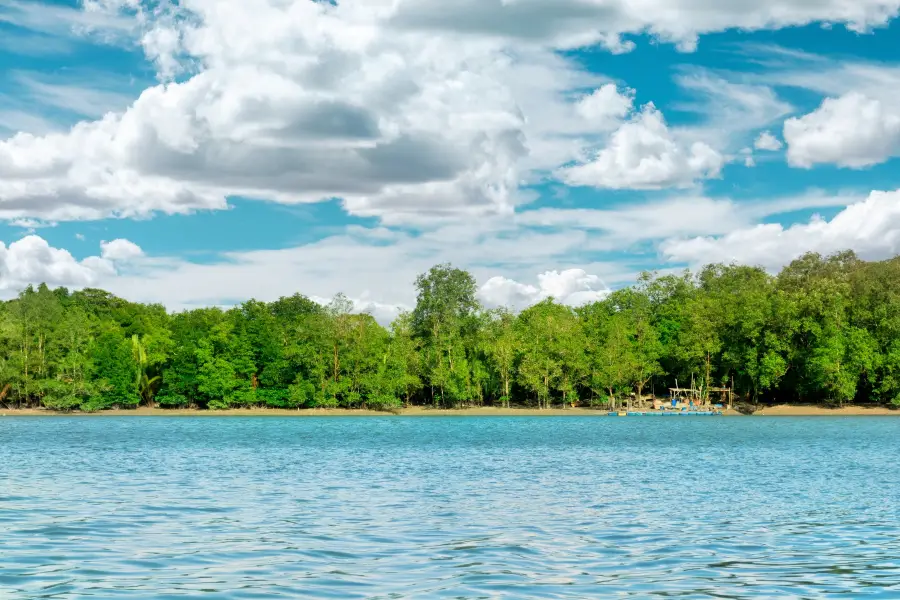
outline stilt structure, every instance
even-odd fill
[[[721,402],[722,404],[727,406],[729,409],[733,408],[733,392],[732,388],[711,387],[707,390],[711,394],[720,394]]]

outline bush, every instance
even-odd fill
[[[387,411],[391,412],[399,410],[402,406],[402,401],[398,398],[394,396],[386,394],[380,394],[370,398],[365,405],[372,410]]]
[[[155,398],[156,402],[162,407],[167,408],[183,408],[189,405],[188,399],[183,395],[175,393],[170,393],[168,394],[160,395]]]

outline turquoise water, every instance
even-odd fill
[[[303,418],[135,417],[7,418],[0,418],[0,598],[177,598],[199,594],[206,598],[556,598],[677,596],[683,598],[850,597],[900,598],[900,418],[770,418],[630,419],[566,417]]]

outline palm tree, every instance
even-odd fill
[[[154,384],[160,379],[159,375],[150,378],[147,371],[149,366],[146,349],[138,335],[134,334],[132,337],[132,347],[134,359],[137,366],[136,375],[136,388],[142,402],[146,402],[147,406],[153,407]]]

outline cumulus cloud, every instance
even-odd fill
[[[816,164],[829,163],[844,167],[861,168],[881,163],[893,156],[900,154],[900,110],[890,103],[855,92],[851,92],[836,98],[826,98],[816,110],[802,117],[788,119],[784,125],[784,138],[787,144],[787,156],[789,164],[796,167],[809,168]]]
[[[101,257],[113,261],[126,261],[135,259],[143,256],[144,252],[137,244],[125,239],[116,239],[109,242],[101,241]]]
[[[44,239],[37,235],[28,235],[18,240],[7,244],[0,242],[0,295],[8,296],[19,291],[28,285],[45,283],[52,287],[64,286],[72,288],[80,288],[97,285],[114,277],[119,273],[119,267],[127,266],[129,262],[143,255],[142,251],[136,244],[124,239],[118,239],[108,243],[101,244],[101,255],[88,257],[77,261],[68,250],[53,247]]]
[[[734,262],[762,266],[774,271],[808,251],[829,254],[850,248],[866,259],[883,259],[900,253],[900,191],[885,192],[875,191],[863,200],[849,205],[829,221],[816,216],[808,223],[787,227],[777,224],[762,224],[736,230],[719,237],[697,237],[689,239],[674,239],[661,243],[661,254],[669,261],[698,265],[715,262]]]
[[[559,175],[567,184],[616,189],[661,189],[669,187],[688,187],[699,179],[718,176],[725,159],[715,150],[704,142],[681,140],[669,129],[661,112],[650,102],[628,122],[623,125],[613,133],[606,147],[599,151],[593,159],[582,164],[560,170]]]
[[[770,131],[763,131],[757,138],[754,143],[754,147],[758,150],[771,151],[778,151],[784,146]]]
[[[149,87],[126,111],[81,123],[67,133],[39,136],[20,134],[0,143],[0,217],[38,216],[60,220],[143,215],[154,212],[179,213],[225,207],[229,195],[292,203],[343,197],[349,210],[377,216],[415,202],[418,214],[508,212],[518,180],[517,161],[527,153],[522,132],[525,120],[503,79],[511,68],[498,45],[410,33],[387,33],[377,10],[367,3],[253,2],[194,0],[180,4],[192,17],[154,22],[146,12],[145,47],[163,69],[175,69],[169,62],[184,57],[200,71],[183,81]],[[164,36],[159,27],[178,27],[177,35]],[[237,44],[233,31],[242,31]]]
[[[305,0],[185,0],[176,4],[134,0],[88,0],[79,18],[97,28],[106,23],[118,35],[131,31],[166,83],[148,88],[126,110],[82,123],[68,132],[46,135],[21,134],[0,143],[0,218],[32,217],[59,220],[129,217],[225,208],[231,195],[291,204],[341,198],[348,212],[394,223],[462,215],[508,214],[524,201],[518,186],[580,158],[628,114],[632,97],[556,53],[557,48],[600,41],[618,52],[632,47],[620,35],[646,31],[689,48],[700,33],[731,28],[774,28],[824,19],[864,28],[885,22],[900,0],[830,0],[827,6],[767,4],[710,8],[694,0],[679,0],[677,7],[590,0],[464,1],[451,3],[428,0],[309,2]],[[717,174],[722,163],[719,144],[669,130],[656,110],[647,108],[622,127],[597,164],[582,164],[567,173],[572,179],[601,187],[651,189],[683,185]],[[750,119],[728,118],[723,123],[755,122],[780,106],[769,90],[734,85],[728,92]],[[47,18],[72,24],[76,18],[69,9]],[[20,1],[12,14],[35,14]],[[702,91],[708,95],[722,86],[706,85]]]
[[[505,306],[520,310],[550,297],[564,304],[576,306],[604,299],[609,293],[609,289],[599,276],[587,273],[582,269],[575,268],[561,271],[548,271],[538,275],[538,285],[525,284],[502,276],[491,277],[478,289],[478,296],[485,305],[491,307]]]
[[[633,93],[630,89],[621,94],[615,84],[606,84],[595,90],[590,94],[583,97],[576,103],[576,110],[585,120],[597,127],[604,129],[608,127],[613,128],[632,111],[633,103]]]
[[[83,287],[93,285],[103,277],[115,273],[113,265],[108,261],[99,257],[90,257],[78,262],[68,251],[52,247],[42,238],[36,235],[29,235],[7,245],[0,241],[0,294],[9,295],[8,292],[17,292],[29,284],[46,283],[53,287],[62,286]]]
[[[83,262],[82,277],[55,278],[54,285],[101,287],[129,300],[161,303],[173,310],[207,306],[225,306],[252,298],[268,301],[299,292],[324,303],[341,291],[354,301],[355,310],[370,312],[382,323],[388,323],[400,310],[414,306],[416,298],[414,284],[416,277],[437,263],[447,261],[470,272],[482,284],[499,274],[513,281],[532,282],[538,272],[536,300],[551,295],[574,305],[603,295],[607,282],[621,282],[631,276],[611,264],[592,262],[574,263],[571,256],[586,243],[587,235],[578,231],[530,231],[499,218],[477,222],[462,220],[416,233],[380,228],[349,227],[344,233],[292,248],[221,253],[216,260],[199,263],[175,257],[139,256],[127,261],[113,260],[102,255]],[[16,291],[27,283],[40,283],[42,273],[7,281],[10,291]],[[564,262],[573,268],[557,273],[549,268]]]
[[[572,103],[561,91],[596,81],[548,50],[523,48],[512,59],[506,45],[491,40],[390,29],[390,5],[367,2],[316,3],[312,2],[190,0],[168,8],[177,12],[142,10],[140,3],[126,2],[123,8],[139,12],[144,49],[166,77],[183,66],[193,76],[148,88],[126,111],[80,124],[67,133],[42,136],[19,134],[0,145],[0,217],[39,216],[61,220],[172,213],[225,208],[228,196],[237,196],[292,203],[341,198],[351,213],[386,218],[391,222],[416,217],[508,213],[517,202],[524,159],[528,168],[552,168],[576,153],[577,141],[562,149],[550,138],[574,128],[575,117],[559,117]],[[91,2],[93,12],[123,7],[120,1]],[[608,123],[616,109],[600,114],[596,100],[587,114]]]

